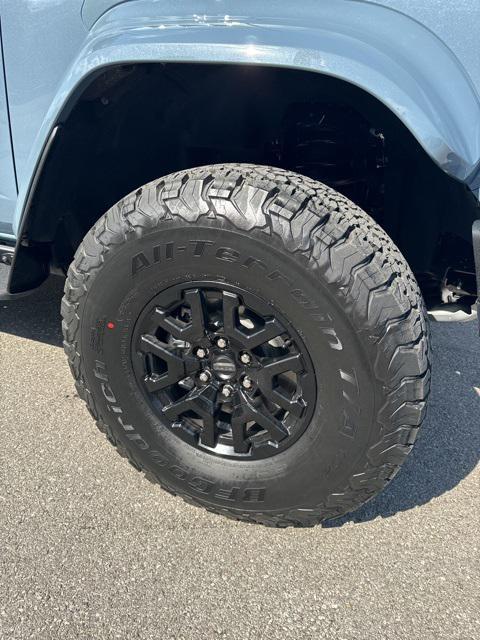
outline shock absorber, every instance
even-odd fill
[[[376,130],[359,114],[350,107],[323,103],[297,103],[289,107],[283,120],[281,137],[277,142],[275,152],[281,165],[325,183],[346,196],[367,211],[378,221],[381,216],[383,205],[383,171],[385,164],[385,142],[383,134]]]

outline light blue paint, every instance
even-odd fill
[[[477,33],[480,20],[479,0],[458,0],[454,3],[437,0],[304,0],[300,2],[243,0],[84,0],[4,0],[1,9],[14,145],[20,191],[16,208],[14,229],[18,231],[28,187],[45,140],[81,81],[96,69],[120,62],[161,61],[199,61],[275,65],[314,71],[342,78],[363,88],[386,104],[409,128],[433,160],[451,175],[466,181],[480,164],[480,60]]]
[[[2,49],[0,45],[0,234],[6,237],[12,237],[13,230],[12,225],[17,195],[16,180],[12,152],[12,144],[10,134],[10,125],[9,123],[3,66]]]

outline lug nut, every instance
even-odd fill
[[[222,388],[221,393],[225,398],[230,398],[233,393],[233,387],[230,385],[224,385]]]
[[[242,381],[242,386],[247,390],[252,388],[253,384],[252,380],[248,377],[244,377]]]
[[[250,364],[252,359],[249,353],[243,352],[240,357],[240,361],[244,364]]]
[[[202,359],[206,357],[208,352],[207,353],[207,349],[202,347],[198,347],[195,352],[195,354],[197,357]]]
[[[217,346],[221,349],[225,349],[227,345],[227,341],[225,338],[221,337],[219,337],[216,342]]]
[[[201,382],[205,384],[209,382],[210,378],[210,374],[209,372],[205,370],[200,373],[198,377],[200,381]]]

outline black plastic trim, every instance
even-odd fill
[[[476,269],[477,289],[477,315],[479,319],[479,334],[480,332],[480,268],[480,219],[475,221],[474,221],[472,229],[472,239],[475,262]]]
[[[24,244],[28,221],[28,214],[32,204],[38,182],[52,146],[60,129],[60,125],[56,125],[52,130],[44,146],[29,187],[28,193],[22,215],[15,252],[7,284],[7,294],[12,297],[27,291],[32,291],[41,284],[49,275],[48,265],[44,264],[45,254],[44,248],[34,248]],[[36,277],[29,278],[29,269],[36,269]]]

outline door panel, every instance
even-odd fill
[[[0,47],[0,236],[13,235],[12,224],[15,204],[17,196],[17,190],[11,139],[7,97],[4,73],[3,54],[3,46]],[[0,44],[2,44],[1,39],[1,29],[0,32]]]

